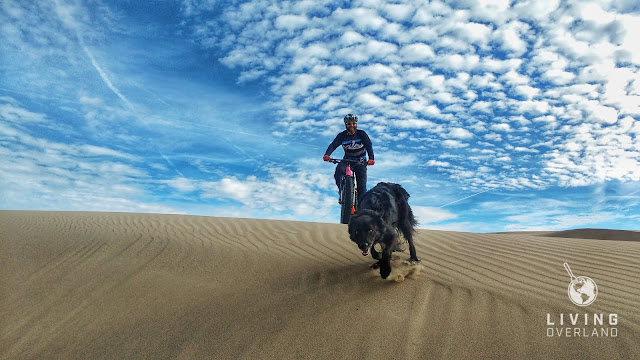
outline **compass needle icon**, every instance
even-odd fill
[[[597,286],[591,278],[584,276],[576,277],[573,273],[567,262],[565,262],[564,267],[571,279],[568,289],[568,296],[573,303],[579,306],[587,306],[594,302],[598,293]]]

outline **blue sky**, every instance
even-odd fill
[[[400,183],[411,193],[411,204],[423,228],[478,232],[529,230],[557,230],[581,227],[637,229],[640,221],[640,34],[640,7],[636,1],[349,1],[110,1],[3,1],[0,9],[0,209],[77,210],[147,212],[338,222],[338,207],[332,165],[321,161],[325,148],[343,128],[342,117],[347,113],[359,114],[359,128],[367,131],[374,144],[377,164],[369,168],[369,188],[382,180]]]

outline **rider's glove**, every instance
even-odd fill
[[[330,161],[330,156],[328,155],[324,155],[323,157],[323,161]]]
[[[367,163],[367,165],[371,166],[375,164],[375,161],[373,159],[369,159]]]

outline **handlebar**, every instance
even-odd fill
[[[364,163],[367,161],[363,159],[353,160],[355,159],[339,159],[331,158],[327,161],[335,164],[337,164],[344,161],[344,162],[355,163]]]

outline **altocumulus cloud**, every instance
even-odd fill
[[[275,132],[280,135],[325,132],[328,126],[337,131],[345,111],[362,113],[374,138],[392,150],[400,146],[426,154],[419,160],[426,166],[442,165],[447,158],[457,156],[456,166],[436,166],[455,181],[473,178],[475,188],[542,188],[555,185],[571,186],[588,185],[607,180],[640,181],[640,126],[637,119],[640,114],[640,48],[633,37],[639,31],[640,17],[632,2],[537,1],[447,2],[400,1],[394,4],[378,1],[279,2],[248,1],[234,7],[223,7],[219,17],[191,17],[191,21],[199,25],[194,37],[203,47],[219,47],[226,53],[220,58],[223,64],[240,71],[239,81],[256,80],[269,82],[274,104],[282,117]],[[399,130],[412,131],[412,136],[394,143]]]

